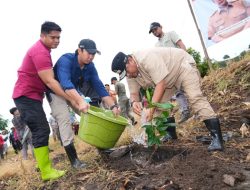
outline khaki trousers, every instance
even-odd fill
[[[60,134],[63,146],[66,146],[73,142],[74,136],[74,134],[71,126],[70,117],[70,113],[68,107],[67,101],[63,98],[59,96],[52,93],[50,93],[51,99],[52,99],[50,103],[49,102],[51,109],[52,115],[58,123],[59,129]]]
[[[192,69],[184,73],[179,77],[177,82],[181,84],[181,88],[184,92],[186,97],[187,97],[189,104],[191,108],[198,117],[203,121],[207,119],[209,119],[217,117],[213,109],[205,96],[203,96],[200,86],[200,80],[199,71],[195,69]],[[165,102],[170,100],[170,99],[174,94],[177,89],[176,88],[172,88],[170,89],[166,89],[164,95],[161,102]]]

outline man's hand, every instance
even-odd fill
[[[78,110],[84,113],[88,113],[87,112],[90,107],[90,105],[84,101],[82,101],[78,106]]]
[[[119,114],[120,116],[120,110],[117,104],[114,104],[114,105],[110,107],[110,109],[113,113],[116,118]]]
[[[141,102],[133,102],[132,106],[133,110],[136,114],[141,115],[142,110],[142,106]]]
[[[78,109],[78,104],[76,103],[77,102],[71,99],[70,102],[70,103],[74,108]]]
[[[120,115],[120,108],[117,106],[113,108],[112,111],[115,117],[118,117],[116,116]]]

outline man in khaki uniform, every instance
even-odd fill
[[[187,97],[191,107],[198,116],[203,120],[213,139],[208,149],[210,151],[219,150],[223,150],[223,142],[219,120],[206,98],[204,97],[200,88],[200,79],[198,71],[195,67],[192,66],[195,62],[192,56],[183,50],[182,49],[162,47],[159,47],[138,51],[130,55],[126,55],[120,51],[114,58],[112,64],[112,71],[120,75],[120,80],[126,76],[130,93],[133,110],[137,113],[141,112],[142,108],[139,97],[139,91],[140,87],[146,88],[151,87],[155,88],[155,90],[152,99],[153,102],[168,102],[177,89],[183,89]],[[151,108],[146,110],[146,115],[147,121],[152,120],[155,110]]]
[[[213,1],[217,6],[218,4],[218,10],[217,10],[211,15],[209,19],[208,30],[208,39],[213,41],[217,43],[245,29],[250,27],[250,0],[217,0],[213,0]]]
[[[153,33],[154,36],[158,38],[158,40],[156,44],[154,45],[157,47],[171,47],[180,48],[186,51],[186,47],[181,39],[178,34],[174,31],[172,31],[164,33],[162,29],[162,27],[159,22],[154,22],[150,24],[149,34],[152,33]],[[187,98],[185,96],[183,91],[181,90],[177,90],[179,91],[176,91],[175,97],[179,105],[179,108],[181,113],[181,117],[178,123],[182,123],[189,119],[191,117],[190,112],[188,106]]]

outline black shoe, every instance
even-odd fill
[[[185,112],[184,110],[181,114],[181,118],[178,122],[178,124],[180,124],[188,120],[191,116],[189,111],[187,109]]]
[[[215,151],[217,150],[222,151],[223,149],[223,140],[221,131],[220,127],[220,123],[218,118],[214,118],[210,119],[204,120],[204,122],[207,128],[210,132],[212,139],[211,143],[208,148],[208,151]]]
[[[87,165],[79,160],[80,159],[75,159],[73,163],[72,162],[72,167],[76,169],[78,169],[85,168]]]
[[[73,143],[70,144],[64,147],[68,157],[70,161],[72,167],[76,169],[80,169],[86,167],[87,165],[79,160],[77,156],[77,154]]]

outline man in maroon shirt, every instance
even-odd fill
[[[48,145],[50,129],[45,113],[42,106],[42,101],[44,97],[47,87],[60,96],[71,102],[80,112],[87,112],[89,105],[83,100],[76,102],[72,101],[69,97],[63,90],[58,82],[54,78],[53,67],[50,53],[51,49],[55,49],[59,45],[61,30],[60,26],[53,22],[44,22],[41,27],[40,39],[28,50],[24,58],[21,66],[18,70],[18,78],[15,85],[12,98],[13,98],[17,108],[20,111],[21,117],[26,123],[32,132],[32,141],[33,143],[35,156],[40,170],[42,179],[45,180],[56,179],[64,175],[65,171],[56,170],[52,168],[49,158],[49,152]]]

